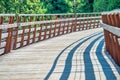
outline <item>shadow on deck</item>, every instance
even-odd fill
[[[120,80],[120,67],[116,65],[112,58],[111,57],[107,52],[105,48],[103,32],[104,31],[100,28],[96,28],[98,29],[93,29],[84,31],[76,32],[69,34],[64,35],[57,37],[44,41],[33,44],[20,49],[14,50],[12,50],[10,54],[6,54],[0,57],[0,79],[3,80]]]

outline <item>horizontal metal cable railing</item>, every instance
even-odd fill
[[[110,13],[106,12],[108,13],[103,13],[102,16],[102,22],[99,24],[104,28],[104,32],[106,47],[107,51],[108,51],[118,65],[120,65],[120,21],[119,23],[120,19],[120,12],[108,12]]]
[[[11,49],[16,49],[30,44],[36,42],[44,40],[61,35],[73,32],[90,29],[101,27],[99,26],[99,22],[101,21],[101,13],[77,13],[75,14],[71,13],[69,14],[21,14],[17,15],[13,14],[0,14],[0,54],[2,54],[10,52]]]

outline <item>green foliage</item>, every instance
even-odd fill
[[[76,7],[75,5],[76,9],[76,12],[80,13],[81,12],[91,12],[92,11],[90,7],[89,1],[87,0],[77,0],[76,3]]]
[[[47,12],[48,13],[66,13],[70,12],[71,7],[70,4],[70,0],[69,2],[66,0],[47,0],[43,2],[45,3],[43,4],[48,4],[44,6],[48,9]]]
[[[23,13],[28,14],[26,13],[30,14],[34,13],[32,14],[37,13],[35,14],[40,13],[38,14],[42,13],[45,13],[47,10],[47,8],[44,8],[44,6],[43,2],[42,2],[39,0],[0,0],[0,13],[12,13],[16,14]]]
[[[29,13],[33,14],[37,13],[35,14],[41,13],[45,13],[47,9],[46,10],[43,6],[42,8],[43,4],[43,2],[40,2],[40,0],[24,0],[21,4],[21,13],[26,13],[31,14]]]
[[[94,5],[93,3],[94,9],[94,11],[97,12],[108,11],[118,8],[120,8],[120,0],[94,0]]]
[[[118,8],[120,8],[120,0],[75,0],[76,1],[74,4],[74,0],[4,0],[0,0],[0,12],[1,14],[8,13],[21,14],[19,13],[28,14],[35,14],[50,13],[70,13],[74,12],[78,13],[87,12],[96,12],[107,11],[112,10]]]

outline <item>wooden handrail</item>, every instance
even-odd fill
[[[99,12],[94,12],[92,13],[68,13],[56,14],[20,14],[17,16],[49,16],[54,15],[52,16],[63,15],[71,15],[80,14],[78,15],[83,14],[83,15],[86,14],[102,14]]]
[[[0,52],[0,56],[2,52],[4,53],[9,53],[11,49],[12,45],[11,47],[12,43],[12,36],[13,28],[11,27],[9,27],[5,29],[1,28],[3,27],[1,26],[0,31],[0,50],[1,50],[4,50],[1,52],[1,51]],[[0,25],[6,24],[5,23],[9,24],[13,24],[14,22],[14,20],[15,14],[0,14]]]
[[[118,36],[120,36],[120,28],[109,25],[105,24],[101,22],[100,25],[102,27],[106,30]]]
[[[17,27],[20,26],[25,26],[39,24],[49,23],[53,22],[51,23],[58,22],[71,21],[76,20],[74,19],[81,20],[94,19],[101,19],[101,17],[99,16],[97,17],[89,17],[77,18],[73,18],[63,19],[51,20],[45,21],[41,21],[27,22],[18,23],[8,24],[4,24],[0,25],[0,29],[11,28]]]
[[[120,66],[120,22],[119,24],[120,18],[120,12],[111,12],[107,13],[103,13],[102,16],[102,22],[100,23],[101,27],[105,28],[104,29],[104,33],[105,39],[106,48],[109,53],[118,65]]]
[[[77,14],[71,13],[67,13],[69,14],[17,14],[19,15],[11,14],[0,14],[0,23],[1,21],[0,28],[0,46],[1,44],[0,49],[4,49],[4,52],[2,53],[6,53],[10,52],[11,49],[16,49],[22,47],[23,47],[32,43],[44,40],[61,35],[62,35],[73,32],[90,29],[95,28],[101,27],[99,26],[99,22],[101,21],[101,13],[75,13]],[[9,17],[9,19],[11,20],[7,21]],[[2,20],[2,19],[6,19],[7,20]],[[5,35],[5,37],[2,36]],[[18,18],[13,18],[16,17]],[[1,55],[1,51],[0,53]]]
[[[11,16],[15,16],[15,14],[0,14],[0,16],[8,16],[6,17]]]

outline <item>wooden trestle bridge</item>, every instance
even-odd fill
[[[111,12],[107,13],[93,13],[59,14],[21,14],[17,15],[13,14],[0,14],[0,70],[0,80],[120,80],[120,13],[118,12]]]

